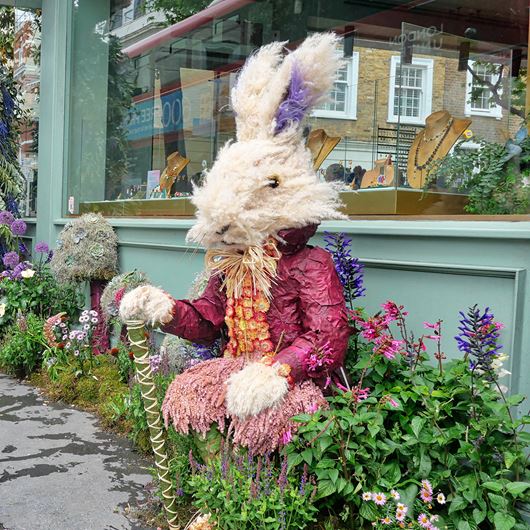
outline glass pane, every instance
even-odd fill
[[[442,214],[465,213],[473,196],[472,177],[477,171],[445,170],[437,166],[452,160],[454,152],[476,157],[484,145],[503,147],[507,138],[515,138],[525,112],[526,65],[528,28],[527,5],[518,0],[503,12],[478,0],[471,0],[465,15],[451,12],[443,0],[402,7],[402,1],[383,4],[361,0],[355,13],[336,2],[287,2],[283,0],[215,3],[215,11],[174,25],[154,37],[140,38],[134,31],[140,3],[127,0],[73,0],[73,25],[69,45],[71,60],[70,96],[68,110],[68,149],[65,211],[101,210],[120,215],[188,215],[193,212],[186,198],[213,162],[220,147],[236,133],[229,100],[230,89],[244,60],[258,47],[278,39],[286,42],[287,49],[294,49],[310,32],[335,30],[343,39],[339,48],[346,62],[338,71],[328,98],[306,121],[310,130],[335,148],[317,153],[320,178],[342,182],[348,213],[371,214]],[[157,32],[156,24],[149,28],[147,21],[159,15],[146,13],[144,35]],[[424,26],[412,25],[421,16]],[[500,210],[521,211],[512,205]]]

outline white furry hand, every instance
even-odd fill
[[[289,388],[288,382],[286,378],[278,374],[275,367],[256,362],[248,365],[240,371],[231,375],[227,382],[226,403],[229,414],[236,416],[241,419],[245,419],[249,416],[255,415],[267,408],[275,405],[282,400]]]
[[[146,285],[135,288],[124,296],[121,302],[119,311],[121,320],[125,322],[129,320],[140,320],[146,323],[154,326],[170,322],[173,317],[172,311],[173,307],[173,301],[171,297],[161,289],[149,285]]]

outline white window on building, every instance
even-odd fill
[[[313,116],[318,117],[346,119],[357,119],[357,93],[358,77],[359,53],[354,51],[351,58],[346,58],[346,62],[337,72],[337,76],[330,94],[328,100],[323,104],[314,110]],[[338,51],[342,55],[342,47]]]
[[[432,59],[414,58],[410,64],[400,66],[400,56],[392,56],[391,61],[388,112],[388,121],[410,124],[425,124],[425,119],[432,111],[432,96],[433,68],[434,64]]]
[[[134,2],[130,5],[122,9],[122,25],[128,24],[134,20]]]
[[[465,113],[467,116],[478,115],[490,117],[494,117],[498,119],[502,118],[502,107],[496,104],[492,97],[492,92],[488,85],[494,86],[498,83],[501,69],[500,65],[473,61],[469,61],[466,80],[466,92]],[[497,93],[502,97],[502,91],[500,86]]]

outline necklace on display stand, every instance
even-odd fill
[[[451,117],[442,130],[438,133],[430,138],[426,138],[426,130],[424,130],[419,142],[416,147],[414,154],[414,165],[415,169],[422,170],[426,168],[432,161],[435,157],[437,153],[448,134],[454,121],[455,120]],[[418,154],[422,146],[437,139],[439,140],[432,149],[430,154],[425,162],[421,164],[418,161]]]

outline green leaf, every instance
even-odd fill
[[[309,449],[306,449],[301,453],[302,457],[307,464],[310,466],[313,460],[313,452],[311,448],[307,448]]]
[[[515,518],[507,513],[497,512],[494,516],[495,530],[510,530],[514,526],[516,522]]]
[[[501,483],[494,481],[483,482],[482,486],[487,489],[497,492],[499,492],[503,490],[503,486]]]
[[[530,488],[530,483],[528,482],[511,482],[506,485],[506,490],[514,496],[517,496],[526,491],[526,489]]]
[[[370,502],[363,502],[360,507],[359,514],[365,519],[369,521],[373,521],[377,520],[379,516],[377,508],[373,502],[369,501]]]
[[[484,510],[480,510],[476,508],[473,511],[473,518],[476,523],[479,524],[485,519],[486,515],[486,511]]]
[[[329,469],[329,475],[330,479],[334,484],[337,482],[339,475],[339,471],[336,469]]]
[[[463,509],[467,507],[468,503],[464,498],[460,496],[456,496],[451,502],[450,504],[448,513],[451,514],[455,512]]]
[[[411,424],[412,429],[414,434],[415,434],[416,438],[418,438],[421,431],[425,424],[426,419],[417,416],[412,419]]]
[[[464,520],[460,520],[457,527],[458,530],[471,530],[470,524],[466,521]]]
[[[517,458],[517,455],[516,455],[508,451],[504,453],[504,460],[506,468],[508,468],[509,469],[513,464]]]
[[[336,492],[336,488],[335,486],[331,481],[327,480],[322,480],[318,482],[318,496],[319,498],[323,498],[331,495]]]
[[[523,402],[526,398],[526,396],[522,394],[515,394],[513,395],[512,395],[507,398],[507,402],[509,406],[514,406],[518,405]]]

